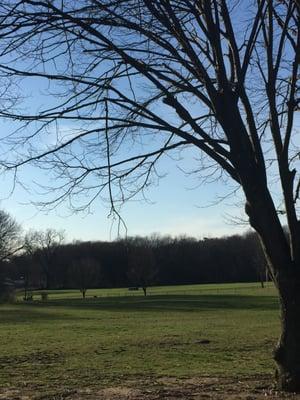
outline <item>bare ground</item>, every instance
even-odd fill
[[[11,400],[146,400],[176,400],[180,399],[189,400],[251,400],[274,399],[287,399],[300,400],[300,394],[288,394],[276,391],[270,383],[271,379],[270,376],[260,376],[236,380],[224,378],[201,377],[189,379],[179,379],[167,377],[154,380],[126,380],[121,386],[114,386],[96,389],[59,390],[55,392],[44,394],[38,394],[34,389],[29,387],[21,389],[12,388],[8,389],[0,389],[0,399]]]

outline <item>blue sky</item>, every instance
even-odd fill
[[[198,238],[228,235],[245,231],[249,227],[231,224],[228,220],[228,215],[245,218],[240,197],[233,197],[218,203],[219,198],[225,196],[233,190],[229,183],[218,181],[208,184],[199,185],[199,180],[200,175],[187,177],[178,167],[182,163],[165,156],[160,165],[160,171],[164,176],[158,183],[147,190],[147,201],[135,200],[125,204],[121,210],[122,217],[126,223],[129,235],[149,235],[153,233],[176,236],[181,235],[193,236]],[[89,212],[71,213],[66,202],[57,209],[43,212],[30,203],[41,200],[36,192],[34,182],[38,181],[46,184],[51,175],[32,168],[25,168],[21,173],[20,180],[29,190],[25,190],[22,186],[18,185],[12,194],[8,196],[12,187],[11,180],[3,177],[0,178],[1,186],[0,207],[12,214],[25,230],[34,229],[42,230],[48,227],[66,231],[67,240],[111,240],[117,237],[118,232],[117,225],[109,216],[109,205],[98,199],[94,202]],[[45,96],[47,85],[45,81],[31,79],[25,86],[29,97],[25,104],[30,112],[51,104],[52,100]],[[196,164],[194,151],[186,151],[184,165],[185,169],[194,169]],[[0,120],[0,131],[3,137],[13,127],[11,123]],[[51,133],[45,140],[51,141]],[[120,234],[125,234],[123,229]]]
[[[127,203],[122,207],[121,214],[127,225],[128,235],[149,235],[153,233],[158,233],[164,235],[182,235],[193,236],[198,238],[228,235],[245,231],[247,227],[233,224],[228,221],[228,215],[242,217],[243,213],[240,203],[241,198],[235,196],[228,198],[217,204],[211,205],[220,198],[231,192],[233,188],[220,182],[201,185],[195,188],[199,182],[193,177],[187,177],[178,169],[176,161],[165,159],[162,164],[161,171],[168,174],[160,180],[158,185],[151,187],[147,192],[147,201],[132,201]],[[14,191],[9,197],[5,199],[11,187],[9,180],[1,178],[2,196],[1,207],[11,213],[25,229],[41,229],[52,228],[65,230],[67,240],[111,240],[117,236],[117,224],[113,222],[112,218],[108,218],[109,206],[98,199],[94,202],[89,213],[85,212],[75,214],[70,212],[66,204],[46,213],[38,210],[34,205],[30,204],[31,201],[37,201],[39,197],[32,189],[33,184],[40,172],[33,169],[28,169],[22,173],[29,188],[29,192],[18,185]]]
[[[172,170],[169,176],[163,179],[158,187],[150,189],[148,196],[152,204],[141,201],[128,203],[123,206],[121,214],[127,225],[129,235],[148,235],[152,233],[159,233],[165,235],[185,235],[199,237],[220,236],[243,231],[246,227],[232,225],[227,221],[227,214],[240,215],[238,207],[225,200],[223,204],[200,208],[198,205],[210,204],[217,194],[223,193],[223,189],[215,184],[190,191],[181,186],[185,181]],[[29,200],[29,196],[25,201],[26,193],[22,197],[17,189],[10,198],[1,202],[1,207],[11,213],[25,229],[45,229],[49,227],[66,230],[68,240],[78,239],[83,240],[109,240],[115,238],[117,234],[117,223],[112,224],[112,219],[108,218],[109,210],[100,200],[95,202],[90,213],[70,214],[66,205],[46,213],[39,211],[32,205],[22,203]],[[177,185],[173,184],[176,179]]]
[[[238,204],[241,199],[234,197],[212,206],[215,201],[232,191],[232,187],[219,181],[199,186],[199,176],[192,176],[188,177],[178,168],[179,162],[165,156],[160,165],[160,172],[167,175],[160,180],[158,184],[151,187],[146,191],[148,201],[134,201],[124,204],[121,210],[122,217],[126,223],[129,235],[149,235],[153,233],[176,236],[181,235],[193,236],[198,238],[228,235],[245,231],[248,227],[230,224],[227,219],[227,214],[244,217],[242,209]],[[36,192],[34,182],[38,181],[45,183],[52,178],[49,173],[45,173],[30,167],[21,171],[20,180],[29,190],[25,190],[22,186],[18,185],[12,194],[8,196],[12,187],[11,180],[0,176],[1,191],[0,196],[1,201],[0,207],[12,214],[25,230],[34,229],[42,230],[50,227],[61,230],[65,230],[67,240],[111,240],[117,237],[118,232],[117,224],[109,217],[109,205],[98,199],[94,202],[89,212],[71,213],[66,203],[56,209],[45,212],[40,211],[30,203],[41,200]],[[45,96],[47,85],[45,81],[30,79],[26,84],[24,90],[28,96],[25,105],[30,112],[43,106],[51,104],[52,100]],[[187,151],[185,154],[184,167],[191,170],[195,167],[195,153]],[[11,122],[0,120],[0,132],[3,137],[14,127]],[[51,141],[51,133],[45,140]],[[120,234],[125,234],[123,229]]]

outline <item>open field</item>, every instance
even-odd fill
[[[270,285],[262,290],[258,284],[213,285],[169,287],[149,289],[149,295],[145,299],[140,291],[131,293],[124,289],[88,291],[89,298],[81,300],[79,291],[51,291],[47,303],[36,300],[26,304],[20,301],[13,305],[3,305],[0,309],[0,398],[11,399],[155,399],[243,399],[284,398],[284,394],[277,394],[272,389],[273,364],[271,354],[279,333],[279,321],[278,304],[275,291]],[[36,293],[34,298],[40,299]]]
[[[181,296],[212,294],[239,294],[250,295],[255,294],[260,287],[260,283],[241,283],[219,284],[189,285],[157,286],[148,288],[147,293],[149,295],[183,295]],[[88,289],[86,297],[89,298],[93,298],[94,296],[101,297],[112,297],[143,296],[143,293],[141,289],[137,291],[129,291],[128,288],[116,288],[112,289]],[[35,298],[38,298],[43,291],[49,293],[49,299],[73,299],[82,297],[79,290],[62,290],[40,291],[36,291],[34,294]],[[274,295],[276,292],[269,291],[273,289],[273,283],[267,283],[267,290],[258,292],[260,296],[267,295]],[[20,300],[22,297],[22,293],[20,293]]]

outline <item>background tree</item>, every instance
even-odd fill
[[[129,282],[129,267],[128,256],[138,247],[152,249],[155,275],[154,283],[158,285],[240,282],[254,282],[260,280],[257,270],[258,266],[257,261],[261,256],[261,249],[257,238],[252,241],[252,234],[248,234],[217,238],[206,238],[202,240],[186,237],[177,237],[173,238],[156,236],[144,237],[131,237],[126,240],[116,240],[112,242],[85,242],[63,243],[56,248],[55,262],[51,268],[51,288],[73,288],[79,286],[73,281],[70,266],[79,259],[93,259],[99,269],[92,287],[125,287],[135,282]],[[44,274],[40,261],[39,247],[31,256],[26,250],[14,256],[10,263],[6,265],[5,275],[15,280],[27,273],[31,287],[42,288],[44,284]]]
[[[300,30],[298,2],[294,0],[264,0],[239,2],[238,7],[226,0],[197,1],[147,0],[87,0],[56,2],[41,0],[6,0],[0,6],[0,26],[2,62],[1,73],[6,78],[35,78],[49,81],[51,93],[57,92],[57,103],[29,115],[3,105],[2,117],[21,121],[23,128],[16,128],[14,150],[2,164],[14,171],[29,161],[57,173],[56,188],[51,191],[55,198],[43,202],[54,205],[73,195],[73,207],[80,210],[107,190],[112,212],[118,214],[120,204],[145,189],[157,176],[157,164],[164,154],[183,148],[187,157],[191,157],[191,147],[200,158],[194,170],[207,181],[218,177],[230,179],[244,192],[246,213],[250,224],[258,233],[281,301],[282,317],[282,334],[275,353],[279,388],[300,392],[300,237],[298,210],[300,188],[298,168],[299,145],[293,138],[296,123],[295,112],[299,107],[299,64]],[[51,128],[66,122],[73,123],[71,135],[57,129],[57,144],[45,147],[44,135]],[[278,212],[285,218],[289,235],[287,239]],[[278,178],[276,190],[272,191],[274,176]],[[9,145],[14,138],[9,134]]]
[[[128,279],[131,286],[141,287],[146,297],[147,293],[147,289],[150,285],[154,283],[154,279],[157,273],[156,265],[154,256],[153,252],[151,248],[147,246],[139,244],[133,246],[129,249],[128,260]]]
[[[9,260],[15,253],[23,248],[21,233],[21,228],[19,224],[15,221],[11,215],[4,211],[0,209],[0,263]]]
[[[39,288],[43,286],[43,279],[44,281],[43,270],[40,264],[40,260],[38,256],[38,252],[40,247],[40,243],[39,238],[41,233],[38,231],[31,230],[26,233],[24,237],[23,254],[19,257],[15,258],[14,263],[17,264],[17,267],[24,279],[24,288],[25,290],[24,299],[27,300],[28,295],[30,299],[31,293],[31,287]]]
[[[264,288],[264,282],[269,280],[268,275],[267,262],[263,252],[259,238],[254,232],[248,232],[245,239],[246,239],[248,250],[248,257],[250,257],[253,266],[257,272],[258,278],[260,280],[262,288]]]
[[[96,283],[99,276],[99,266],[95,259],[84,257],[78,259],[73,261],[71,266],[69,272],[71,276],[71,280],[80,291],[82,294],[83,299],[85,299],[87,289],[95,286],[95,281]]]
[[[13,293],[3,293],[9,289],[3,284],[5,280],[9,275],[8,271],[10,267],[10,261],[16,253],[22,249],[21,228],[19,224],[13,219],[11,215],[4,211],[0,209],[0,299],[8,299]],[[17,277],[20,279],[20,276]]]
[[[26,236],[25,247],[28,255],[39,263],[43,272],[43,279],[44,283],[43,285],[45,289],[49,289],[51,285],[53,277],[53,272],[57,260],[58,250],[62,244],[64,240],[64,232],[49,228],[44,231],[32,231]]]

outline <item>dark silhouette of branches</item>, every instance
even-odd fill
[[[15,221],[11,215],[4,211],[0,209],[0,263],[7,261],[14,255],[23,248],[23,244],[21,236],[21,228],[19,224]]]

